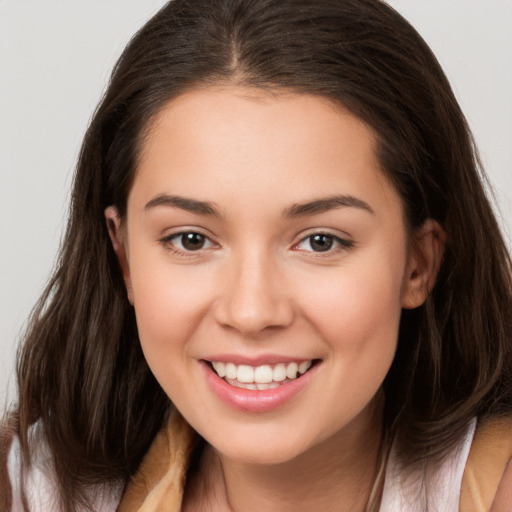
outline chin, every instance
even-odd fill
[[[279,432],[275,432],[261,425],[258,433],[245,431],[236,433],[225,431],[225,436],[220,437],[214,436],[210,438],[206,437],[207,442],[218,452],[220,456],[240,464],[269,465],[284,464],[297,458],[316,444],[313,439],[308,440],[306,436],[286,436]]]
[[[244,446],[236,447],[231,447],[230,449],[222,450],[216,449],[221,456],[239,464],[256,465],[275,465],[284,464],[293,460],[303,452],[297,449],[287,448],[280,446],[272,446],[267,444],[263,449],[261,445],[248,445],[245,442]]]

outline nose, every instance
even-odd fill
[[[217,322],[223,326],[232,328],[246,336],[255,336],[267,330],[286,327],[292,323],[294,315],[292,300],[288,297],[287,290],[279,265],[270,257],[260,252],[256,254],[248,255],[235,261],[230,261],[230,270],[221,285],[221,293],[216,304],[215,313]]]

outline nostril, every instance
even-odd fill
[[[274,275],[275,267],[271,261],[266,261],[268,255],[258,253],[258,255],[251,254],[246,257],[241,256],[232,262],[232,271],[222,283],[219,294],[213,309],[217,322],[225,328],[230,327],[245,335],[253,336],[270,328],[281,328],[290,325],[294,317],[294,312],[290,301],[283,292],[283,287],[279,285],[280,279]]]

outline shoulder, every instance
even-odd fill
[[[6,437],[8,446],[4,454],[4,465],[2,469],[2,489],[0,493],[0,510],[6,510],[19,511],[24,510],[23,503],[25,497],[30,510],[51,510],[56,512],[60,511],[57,480],[53,466],[50,452],[42,437],[39,426],[37,424],[30,428],[29,436],[32,456],[30,466],[26,467],[22,454],[19,438],[12,432]],[[112,512],[116,510],[120,498],[121,486],[108,488],[92,487],[89,491],[93,510],[100,512]]]
[[[459,491],[466,463],[475,432],[476,418],[467,423],[465,432],[441,459],[425,457],[415,464],[404,465],[398,456],[394,444],[391,448],[387,464],[384,480],[384,485],[381,502],[380,512],[393,512],[397,511],[420,512],[427,510],[448,511],[452,512],[458,509],[460,495]],[[479,509],[475,510],[471,509],[471,512],[484,512]]]
[[[5,470],[4,502],[10,506],[13,511],[23,510],[24,496],[31,510],[53,510],[58,511],[54,473],[51,468],[51,459],[45,445],[38,442],[38,429],[37,425],[31,428],[29,435],[33,455],[31,465],[27,468],[23,457],[19,438],[15,433],[10,432],[7,451],[4,455]]]
[[[495,512],[511,512],[512,499],[512,433],[512,417],[479,421],[465,468],[461,489],[460,512],[478,510],[491,510]],[[480,504],[480,508],[476,508],[476,503]]]

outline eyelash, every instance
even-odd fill
[[[182,231],[165,237],[160,240],[164,247],[180,257],[193,257],[198,255],[203,249],[207,249],[216,245],[207,235],[196,231]],[[354,242],[350,240],[328,233],[319,231],[312,233],[302,238],[298,243],[293,246],[294,251],[302,244],[309,242],[309,246],[312,250],[305,250],[305,252],[310,252],[317,257],[324,257],[340,252],[338,251],[349,250],[354,247]],[[208,247],[204,247],[204,244],[196,250],[183,248],[183,237],[188,236],[201,236],[204,243],[209,244]],[[318,251],[313,250],[312,244],[314,237],[324,237],[329,245],[325,251],[320,250]],[[177,247],[174,240],[181,239],[182,248]]]
[[[301,244],[308,243],[311,250],[306,250],[306,252],[310,252],[316,256],[314,257],[326,257],[337,253],[340,251],[349,250],[354,247],[354,242],[350,240],[325,232],[320,231],[312,233],[302,238],[298,243],[294,245],[294,249],[299,247]],[[312,244],[314,237],[325,237],[332,244],[324,251],[314,251],[311,244]]]
[[[195,250],[188,250],[185,248],[180,249],[180,248],[176,246],[174,240],[182,238],[181,244],[183,248],[183,237],[187,235],[195,235],[199,236],[203,238],[205,243],[209,243],[209,247],[206,247],[207,250],[210,247],[215,245],[208,236],[204,234],[197,231],[189,230],[191,231],[183,231],[176,233],[174,233],[161,239],[160,241],[164,246],[168,250],[177,255],[181,257],[193,257],[198,255],[205,247],[203,246]]]

